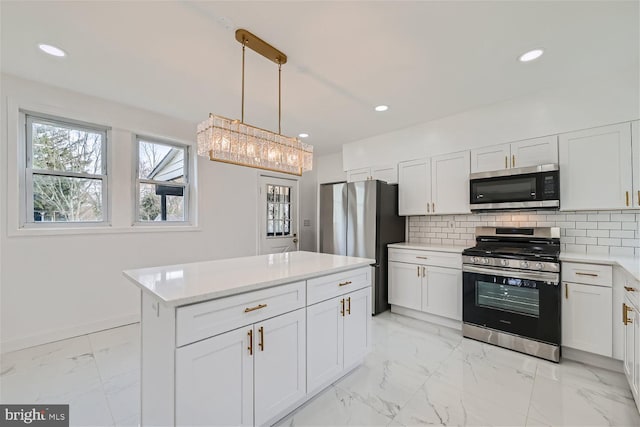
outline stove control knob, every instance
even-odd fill
[[[489,259],[487,258],[482,258],[482,264],[487,264],[489,263]]]
[[[544,266],[543,263],[539,262],[538,261],[535,265],[535,268],[539,270],[542,270]]]
[[[524,268],[529,268],[529,262],[527,261],[521,261],[520,264],[521,267]]]
[[[507,267],[509,266],[509,260],[504,259],[503,258],[500,262],[501,265]]]
[[[474,257],[476,256],[472,257],[472,261],[474,264],[479,262],[479,261],[478,257]]]

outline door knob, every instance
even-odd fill
[[[298,243],[298,239],[297,238],[293,238],[293,243]]]

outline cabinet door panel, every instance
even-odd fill
[[[416,310],[420,310],[421,306],[421,265],[393,262],[388,262],[389,278],[389,302],[392,304]]]
[[[253,358],[248,352],[249,340],[248,332],[253,327],[248,327],[229,332],[208,339],[176,349],[176,424],[194,426],[253,426]]]
[[[461,320],[462,284],[462,274],[461,270],[447,268],[431,267],[426,267],[426,278],[423,282],[422,299],[422,311],[456,320]]]
[[[371,167],[371,173],[372,179],[386,182],[390,184],[394,184],[398,182],[398,174],[396,165],[383,165]]]
[[[612,289],[608,287],[585,285],[563,282],[562,323],[562,345],[573,348],[605,356],[612,357]]]
[[[310,394],[339,377],[343,367],[343,317],[341,313],[340,297],[307,307],[307,389]]]
[[[432,159],[431,173],[432,191],[432,213],[441,214],[466,213],[470,213],[469,199],[470,151],[463,152],[434,157]]]
[[[558,140],[557,135],[531,139],[511,143],[511,167],[522,167],[535,166],[545,164],[554,164],[558,163]]]
[[[430,171],[430,163],[429,159],[417,160],[399,163],[398,168],[399,215],[403,216],[418,215],[424,215],[430,213],[431,192]]]
[[[632,141],[633,171],[633,206],[636,208],[640,208],[640,121],[633,121],[632,124]]]
[[[370,328],[371,306],[371,289],[367,288],[344,296],[346,305],[344,321],[344,367],[347,369],[363,359],[367,352],[370,346]]]
[[[559,162],[561,173],[561,210],[599,209],[621,209],[632,208],[631,203],[627,206],[626,195],[631,196],[632,184],[631,127],[629,123],[625,123],[559,135]]]
[[[497,145],[471,150],[471,173],[492,171],[510,168],[510,144],[500,144],[502,145]]]
[[[255,425],[262,425],[281,412],[297,402],[305,396],[306,390],[306,347],[305,343],[306,325],[305,309],[301,309],[255,324],[254,329],[254,371]]]
[[[347,171],[347,182],[355,182],[364,181],[370,179],[371,173],[371,169],[369,168],[364,168],[360,169],[352,170]]]

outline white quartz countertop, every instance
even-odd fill
[[[408,249],[419,250],[432,251],[443,252],[460,253],[469,246],[447,245],[424,244],[418,243],[403,242],[401,243],[388,244],[388,248]]]
[[[635,279],[640,281],[640,257],[605,255],[561,252],[559,260],[569,262],[577,262],[597,264],[617,265],[623,268],[635,278]]]
[[[242,293],[347,270],[376,263],[374,259],[351,257],[300,251],[294,252],[217,260],[137,269],[126,270],[122,273],[143,291],[170,306],[179,306]]]

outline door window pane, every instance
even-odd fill
[[[278,236],[287,236],[291,235],[291,187],[274,185],[269,184],[266,186],[267,196],[267,236],[273,237]]]

